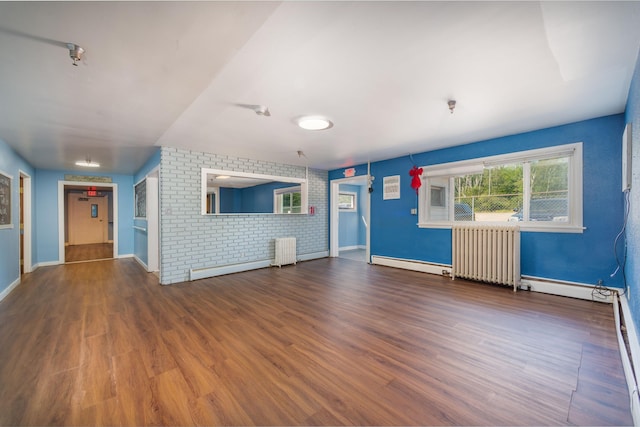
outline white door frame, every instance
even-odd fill
[[[116,183],[89,182],[71,181],[62,181],[58,181],[58,224],[59,246],[59,264],[65,264],[65,209],[64,194],[65,186],[92,186],[107,187],[112,189],[113,195],[113,203],[112,207],[113,211],[113,258],[118,258],[118,187]]]
[[[348,184],[357,185],[363,181],[363,179],[368,181],[368,175],[362,175],[354,177],[335,179],[330,181],[330,246],[329,257],[339,257],[339,215],[338,202],[339,186],[342,184]],[[366,224],[365,232],[366,236],[366,261],[370,264],[370,215],[371,195],[367,190],[366,199],[367,202],[363,214]]]
[[[19,175],[23,180],[23,193],[21,197],[23,198],[23,215],[24,227],[23,240],[24,244],[23,251],[24,264],[23,265],[24,273],[29,273],[33,271],[32,262],[32,180],[30,175],[19,169]],[[19,223],[20,214],[17,218]]]
[[[147,189],[146,193],[147,197],[147,201],[146,205],[147,213],[147,268],[149,272],[159,272],[159,185],[158,172],[157,168],[147,175],[146,180]]]

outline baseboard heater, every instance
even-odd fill
[[[273,259],[267,259],[250,262],[234,264],[193,269],[189,269],[189,279],[190,281],[223,275],[242,272],[256,269],[265,268],[273,266]],[[297,257],[299,261],[306,261],[328,257],[329,255],[328,251],[323,251],[317,252],[301,254]],[[171,283],[162,283],[166,285]]]
[[[625,296],[619,296],[616,291],[613,295],[614,316],[619,349],[621,356],[623,368],[628,388],[630,399],[629,403],[634,425],[640,425],[640,399],[638,393],[638,385],[635,372],[638,367],[634,360],[637,359],[639,349],[635,326],[628,310],[628,301]],[[628,348],[622,333],[622,324],[626,329],[629,344]]]
[[[589,284],[561,281],[554,279],[544,278],[529,276],[522,276],[520,287],[530,291],[581,299],[601,302],[610,304],[613,300],[613,296],[594,298],[594,286]],[[384,266],[444,276],[449,276],[451,273],[451,265],[440,264],[422,261],[381,256],[375,255],[371,257],[371,264]]]
[[[423,261],[397,258],[374,255],[371,258],[371,264],[415,271],[439,275],[449,275],[451,272],[451,265],[432,263]]]
[[[260,260],[258,261],[211,267],[207,267],[196,269],[189,269],[189,279],[190,281],[212,277],[257,269],[269,267],[271,264],[271,260]]]

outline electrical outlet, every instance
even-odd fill
[[[521,289],[531,291],[532,287],[530,282],[526,281],[521,281],[520,288]]]
[[[411,212],[411,215],[417,215],[417,210],[416,208],[412,208],[410,212]]]

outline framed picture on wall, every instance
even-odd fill
[[[144,179],[135,185],[134,190],[134,198],[135,196],[134,205],[134,211],[135,209],[134,217],[140,219],[146,219],[146,179]]]
[[[400,178],[399,174],[394,176],[388,176],[383,178],[383,200],[400,199]]]
[[[12,192],[12,176],[4,173],[0,170],[0,229],[5,228],[12,228],[12,198],[11,200]]]

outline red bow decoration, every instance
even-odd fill
[[[414,165],[412,169],[408,172],[411,177],[412,175],[411,186],[414,190],[415,188],[416,194],[418,194],[418,189],[419,189],[421,185],[421,181],[420,176],[423,172],[423,168],[419,168]]]

